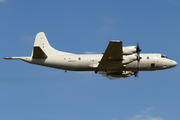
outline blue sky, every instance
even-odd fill
[[[10,56],[30,56],[31,54],[35,36],[38,32],[43,31],[47,34],[47,37],[51,45],[58,50],[80,54],[85,53],[103,53],[108,45],[108,41],[113,40],[122,40],[124,46],[135,45],[139,41],[143,53],[162,53],[175,60],[180,63],[179,49],[180,39],[180,1],[176,0],[129,0],[125,1],[121,0],[93,0],[89,1],[85,0],[69,0],[65,1],[45,0],[0,0],[0,38],[1,42],[0,46],[1,54],[1,58]],[[65,73],[65,71],[29,64],[18,60],[12,61],[8,61],[1,59],[0,92],[0,119],[3,120],[37,120],[41,119],[46,120],[134,120],[180,120],[179,114],[180,108],[180,82],[179,76],[180,66],[174,68],[162,71],[146,72],[140,72],[138,81],[136,84],[133,76],[129,78],[111,81],[101,75],[90,72],[69,72]]]

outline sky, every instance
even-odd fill
[[[3,57],[18,56],[30,56],[36,34],[41,31],[45,32],[50,43],[57,50],[79,54],[90,53],[103,53],[108,45],[108,41],[113,40],[121,40],[124,46],[136,45],[138,40],[142,50],[141,53],[162,53],[166,55],[170,58],[180,63],[180,57],[179,53],[180,49],[180,0],[99,0],[68,0],[64,1],[60,0],[0,0],[0,42],[0,55],[2,59],[0,59],[0,120],[81,120],[180,120],[180,102],[180,84],[179,73],[180,69],[179,65],[174,68],[160,71],[146,72],[140,72],[138,80],[136,83],[134,76],[127,78],[122,78],[118,80],[109,80],[101,75],[93,72],[73,72],[69,71],[66,73],[62,70],[55,69],[31,64],[18,60],[4,60]]]

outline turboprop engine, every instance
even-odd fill
[[[123,47],[123,55],[130,55],[137,52],[137,50],[136,46],[126,46],[128,47]]]
[[[123,59],[122,64],[128,64],[136,60],[137,60],[137,55],[133,54],[134,55],[129,55],[123,56]]]

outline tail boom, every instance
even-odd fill
[[[5,60],[11,60],[18,59],[29,62],[30,61],[32,60],[32,57],[4,57]]]

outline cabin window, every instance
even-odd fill
[[[149,56],[146,58],[149,59]]]
[[[78,59],[79,60],[81,60],[80,56]]]

